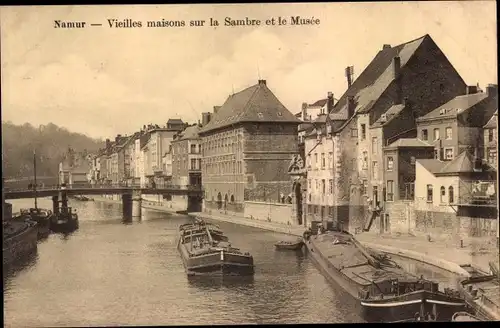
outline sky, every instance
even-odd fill
[[[496,1],[452,1],[448,2],[337,3],[197,5],[99,6],[58,6],[0,7],[1,80],[2,120],[18,124],[29,123],[35,125],[51,123],[97,138],[113,138],[117,134],[130,134],[150,123],[164,125],[169,118],[180,118],[192,124],[201,119],[201,112],[213,111],[213,106],[222,105],[229,95],[257,83],[258,79],[265,79],[268,86],[292,113],[299,112],[303,102],[312,103],[325,97],[330,90],[337,99],[346,91],[345,67],[354,65],[354,79],[358,76],[384,44],[397,45],[429,34],[468,84],[479,84],[484,90],[488,83],[497,83]],[[222,25],[226,16],[235,19],[261,19],[262,26],[210,27],[109,28],[108,19],[143,21],[144,26],[147,20],[185,20],[217,19]],[[306,18],[319,18],[321,24],[312,26],[266,26],[265,20],[280,16],[288,20],[297,15]],[[54,28],[54,20],[99,23],[103,26],[78,29]]]

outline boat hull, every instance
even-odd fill
[[[280,243],[275,244],[275,248],[278,250],[292,250],[297,251],[301,250],[303,246],[303,242],[299,242],[301,243],[286,244]]]
[[[5,233],[7,229],[4,226],[3,255],[3,262],[4,266],[8,266],[29,256],[37,251],[37,228],[35,222],[30,223],[26,222],[12,222],[10,227],[8,229],[13,232],[9,234]]]
[[[194,256],[191,256],[185,245],[178,243],[178,250],[181,255],[186,272],[189,275],[220,275],[224,276],[241,275],[254,275],[253,257],[242,254],[233,254],[229,252],[216,251],[206,254]]]
[[[76,230],[79,228],[79,224],[78,219],[70,218],[69,219],[65,218],[58,218],[56,214],[51,218],[50,225],[50,229],[52,232],[59,233],[71,232]]]
[[[466,306],[465,302],[459,298],[453,297],[439,293],[434,293],[427,291],[418,291],[397,296],[380,299],[363,299],[360,294],[360,286],[335,268],[331,262],[323,256],[314,243],[312,238],[304,241],[308,255],[319,268],[328,280],[343,289],[351,298],[354,307],[356,308],[363,319],[369,322],[403,322],[423,320],[442,321],[450,321],[454,313],[465,310]],[[417,319],[422,312],[426,317]],[[429,318],[428,314],[435,314]]]
[[[491,309],[486,307],[485,304],[477,302],[477,298],[468,291],[465,286],[472,285],[483,282],[493,281],[495,279],[499,279],[495,276],[489,275],[488,276],[476,277],[467,279],[463,281],[459,284],[460,288],[460,292],[464,298],[470,310],[479,320],[484,321],[500,321],[500,313],[499,313],[493,309],[494,303]],[[496,306],[498,310],[498,305],[496,305]]]

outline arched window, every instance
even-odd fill
[[[448,189],[448,193],[449,203],[452,204],[454,203],[454,189],[451,185]]]
[[[231,203],[234,203],[235,201],[234,195],[231,195],[230,200]]]
[[[444,186],[441,186],[440,191],[440,202],[443,203],[445,202],[445,199],[446,191]]]

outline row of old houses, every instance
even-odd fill
[[[303,103],[300,113],[292,114],[271,91],[266,80],[260,80],[254,85],[230,95],[221,106],[214,106],[213,112],[204,112],[198,124],[189,125],[179,120],[169,120],[164,128],[150,124],[131,136],[117,136],[94,158],[92,178],[93,183],[117,183],[193,185],[203,185],[203,210],[289,224],[308,224],[313,221],[328,221],[349,231],[368,230],[384,233],[400,232],[429,233],[447,231],[453,234],[474,230],[476,234],[490,233],[496,229],[496,207],[491,204],[496,195],[496,166],[498,90],[496,84],[488,85],[483,92],[478,86],[468,86],[430,36],[425,36],[396,46],[384,45],[358,77],[354,79],[354,67],[346,67],[346,91],[338,99],[329,91],[326,97],[310,104]],[[177,209],[186,209],[187,200],[181,196],[158,198],[152,200]]]
[[[301,113],[296,114],[305,122],[299,126],[302,155],[305,160],[304,188],[305,218],[309,220],[331,220],[341,227],[351,230],[372,230],[382,233],[419,233],[455,236],[462,234],[487,235],[497,233],[496,185],[498,88],[496,84],[489,84],[484,91],[477,86],[468,86],[430,36],[426,36],[397,46],[384,45],[371,62],[353,82],[353,67],[346,67],[347,90],[338,101],[329,92],[327,98],[311,105],[303,104]],[[308,116],[309,107],[316,111],[316,115]]]

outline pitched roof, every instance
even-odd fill
[[[468,151],[464,151],[451,161],[442,161],[435,159],[418,159],[417,161],[423,165],[428,171],[436,175],[458,174],[463,173],[469,173],[474,172],[474,157]],[[481,161],[482,169],[484,171],[494,171],[494,168],[489,165],[483,161]]]
[[[326,98],[324,99],[319,100],[312,104],[310,104],[307,106],[313,107],[317,106],[322,107],[325,105],[326,105],[328,99]]]
[[[497,110],[485,125],[484,128],[497,128],[498,126],[498,120],[497,122],[498,116],[498,110]]]
[[[209,123],[200,129],[200,133],[204,133],[216,129],[242,122],[265,122],[288,123],[294,123],[299,124],[300,120],[295,117],[277,98],[266,85],[265,81],[260,80],[258,84],[254,85],[228,97],[226,101],[217,112]]]
[[[459,114],[473,107],[482,101],[487,98],[487,94],[482,92],[479,93],[462,95],[456,97],[425,115],[417,119],[417,121],[426,120],[436,118],[444,118],[455,117]]]
[[[199,134],[200,126],[196,124],[195,125],[189,126],[177,135],[178,136],[173,142],[179,141],[182,140],[197,139],[199,138]]]
[[[405,107],[405,105],[403,104],[397,104],[399,105],[394,105],[389,108],[385,113],[385,122],[381,116],[372,126],[373,127],[379,127],[383,126],[387,124],[395,118],[399,116],[399,115]]]
[[[392,143],[388,146],[384,148],[394,148],[413,147],[433,147],[434,149],[434,146],[424,141],[417,138],[401,138],[396,141]]]
[[[337,113],[343,111],[347,112],[348,96],[353,96],[355,105],[354,112],[369,112],[372,107],[378,99],[394,79],[392,63],[394,57],[399,56],[400,60],[401,68],[410,60],[424,41],[428,40],[432,41],[432,38],[428,34],[417,39],[404,43],[400,45],[380,50],[371,62],[357,78],[334,106],[332,112]]]
[[[439,173],[441,170],[446,164],[446,162],[436,159],[417,159],[416,161],[422,165],[425,169],[434,174]]]
[[[181,120],[183,119],[169,119],[167,122],[167,124],[183,124],[185,123]]]

